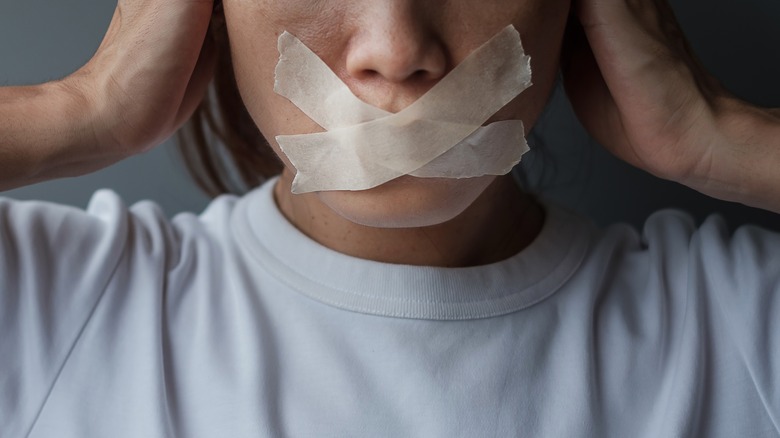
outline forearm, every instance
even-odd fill
[[[63,82],[53,82],[42,85],[25,87],[0,87],[0,190],[5,190],[59,177],[79,175],[93,170],[97,163],[111,158],[99,156],[100,150],[94,130],[88,103],[79,97],[78,93],[71,92]]]
[[[708,177],[699,179],[700,187],[692,186],[711,196],[780,213],[780,110],[759,108],[735,99],[730,99],[723,104],[718,124],[721,128],[720,145],[705,165]]]

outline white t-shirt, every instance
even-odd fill
[[[314,243],[290,225],[275,208],[270,182],[244,197],[218,197],[201,215],[181,214],[170,222],[154,204],[142,201],[128,210],[113,192],[97,191],[86,211],[44,203],[0,200],[0,438],[309,437],[780,437],[780,235],[749,226],[730,236],[719,218],[711,218],[697,230],[689,216],[671,210],[650,216],[641,234],[623,224],[601,231],[566,210],[549,205],[543,232],[528,249],[505,261],[482,267],[453,269],[383,264],[345,256]]]

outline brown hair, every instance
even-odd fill
[[[187,169],[198,186],[207,194],[213,197],[226,193],[241,194],[259,185],[269,178],[280,173],[283,165],[259,130],[249,114],[240,96],[234,74],[226,25],[221,1],[216,0],[212,20],[207,36],[216,51],[216,61],[215,74],[208,93],[187,124],[178,134],[178,148]]]

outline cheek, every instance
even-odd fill
[[[521,14],[514,22],[515,27],[520,31],[525,52],[531,56],[532,78],[533,86],[526,90],[495,115],[490,121],[513,119],[523,120],[528,132],[533,127],[548,101],[558,76],[561,46],[569,11],[569,1],[549,1],[541,5],[534,6],[533,11]]]
[[[225,15],[230,45],[230,52],[238,88],[246,105],[250,110],[255,107],[263,100],[267,99],[273,95],[273,87],[274,69],[278,54],[275,46],[276,36],[272,28],[264,22],[263,15],[257,6],[246,6],[250,2],[239,1],[225,2]]]
[[[225,3],[225,15],[228,31],[232,61],[237,85],[243,101],[251,117],[279,156],[279,149],[274,139],[278,135],[323,131],[323,129],[303,114],[288,100],[274,93],[274,72],[278,59],[277,40],[282,31],[279,19],[269,15],[268,10],[261,3],[255,4],[245,1],[236,0]]]

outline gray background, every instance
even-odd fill
[[[540,161],[538,154],[523,161],[533,175],[543,168],[548,177],[543,185],[543,195],[581,211],[602,225],[623,220],[639,226],[651,212],[665,207],[683,208],[700,220],[711,212],[721,212],[732,226],[749,222],[780,230],[780,221],[776,215],[738,205],[714,200],[675,184],[658,180],[613,158],[589,140],[571,112],[563,95],[559,93],[553,100],[544,122],[538,128],[545,141],[545,151],[550,157]],[[732,91],[744,99],[763,106],[780,106],[780,87],[776,84],[780,75],[780,32],[777,24],[780,19],[780,0],[672,0],[673,5],[694,49],[708,69]],[[115,2],[91,0],[34,0],[16,1],[2,0],[0,11],[0,85],[32,84],[65,76],[87,61],[99,44],[113,12]],[[179,159],[171,141],[144,155],[126,160],[108,169],[83,177],[59,180],[2,193],[13,198],[47,200],[84,207],[94,190],[106,187],[117,191],[129,204],[141,199],[152,199],[159,203],[169,216],[181,211],[201,211],[208,201],[190,181]]]

